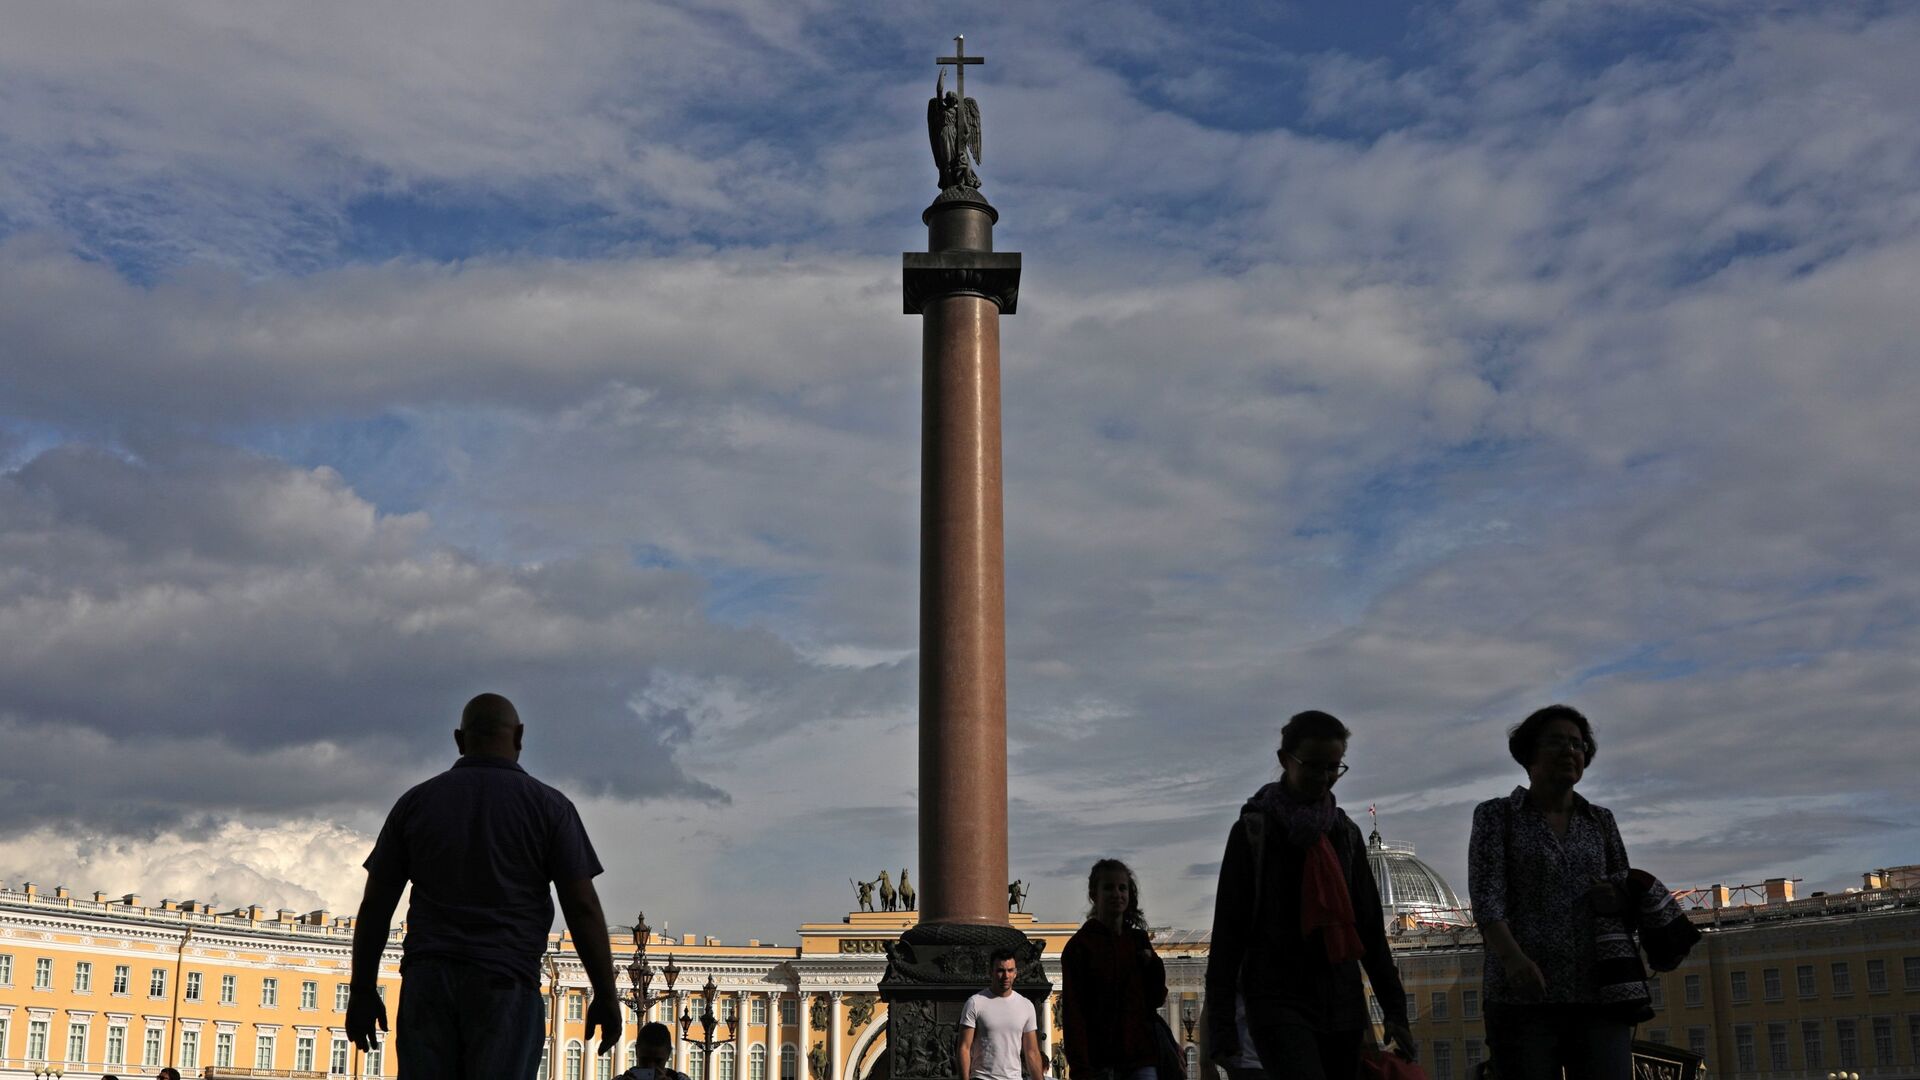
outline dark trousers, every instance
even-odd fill
[[[543,1003],[537,986],[496,973],[438,958],[419,958],[406,964],[395,1026],[399,1076],[405,1080],[466,1080],[483,1077],[505,1080],[530,1080],[536,1073],[542,1049]]]
[[[1596,1006],[1568,1005],[1516,1005],[1489,1002],[1486,1011],[1487,1040],[1497,1080],[1559,1080],[1564,1068],[1566,1080],[1630,1080],[1633,1026],[1598,1013]]]
[[[1316,1030],[1295,1010],[1248,999],[1246,1005],[1247,1026],[1266,1076],[1291,1080],[1354,1080],[1358,1077],[1363,1033],[1359,1030],[1333,1032]]]

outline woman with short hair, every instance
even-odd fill
[[[1613,814],[1574,792],[1598,750],[1590,721],[1575,709],[1558,703],[1536,711],[1509,731],[1508,754],[1527,771],[1529,783],[1475,807],[1469,852],[1469,890],[1473,913],[1485,941],[1483,987],[1489,1049],[1502,1080],[1558,1080],[1564,1068],[1566,1080],[1629,1080],[1633,1019],[1602,994],[1597,916],[1616,916],[1630,865]]]

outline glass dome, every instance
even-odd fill
[[[1379,890],[1383,916],[1389,928],[1414,923],[1467,926],[1472,924],[1470,912],[1440,874],[1419,858],[1412,844],[1384,841],[1376,826],[1368,838],[1368,858]]]

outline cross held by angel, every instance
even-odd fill
[[[967,65],[984,63],[984,58],[967,56],[964,51],[964,35],[956,38],[955,56],[936,58],[942,66],[937,77],[935,94],[928,104],[928,128],[933,154],[939,173],[939,185],[942,191],[954,188],[979,188],[979,180],[971,165],[981,162],[981,125],[979,108],[975,100],[964,93],[964,72]],[[957,74],[955,91],[944,87],[945,67],[948,63],[955,66]]]

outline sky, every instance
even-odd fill
[[[1011,865],[1043,918],[1079,919],[1093,859],[1131,861],[1152,923],[1205,929],[1226,829],[1274,768],[1279,726],[1296,710],[1329,709],[1353,728],[1342,805],[1420,852],[1463,893],[1470,808],[1523,782],[1503,734],[1536,706],[1566,701],[1592,717],[1601,749],[1580,790],[1617,813],[1633,860],[1675,886],[1801,877],[1801,890],[1846,888],[1866,869],[1920,861],[1920,362],[1920,12],[1908,5],[1679,2],[884,4],[798,0],[128,5],[51,0],[14,6],[0,42],[0,881],[350,913],[372,838],[397,794],[452,762],[459,706],[483,689],[511,696],[527,721],[525,766],[576,800],[601,856],[608,919],[773,942],[848,910],[851,878],[914,867],[919,325],[900,311],[900,253],[925,246],[919,212],[936,194],[923,117],[941,56],[965,33],[999,247],[1025,257],[1019,313],[1003,320]]]

